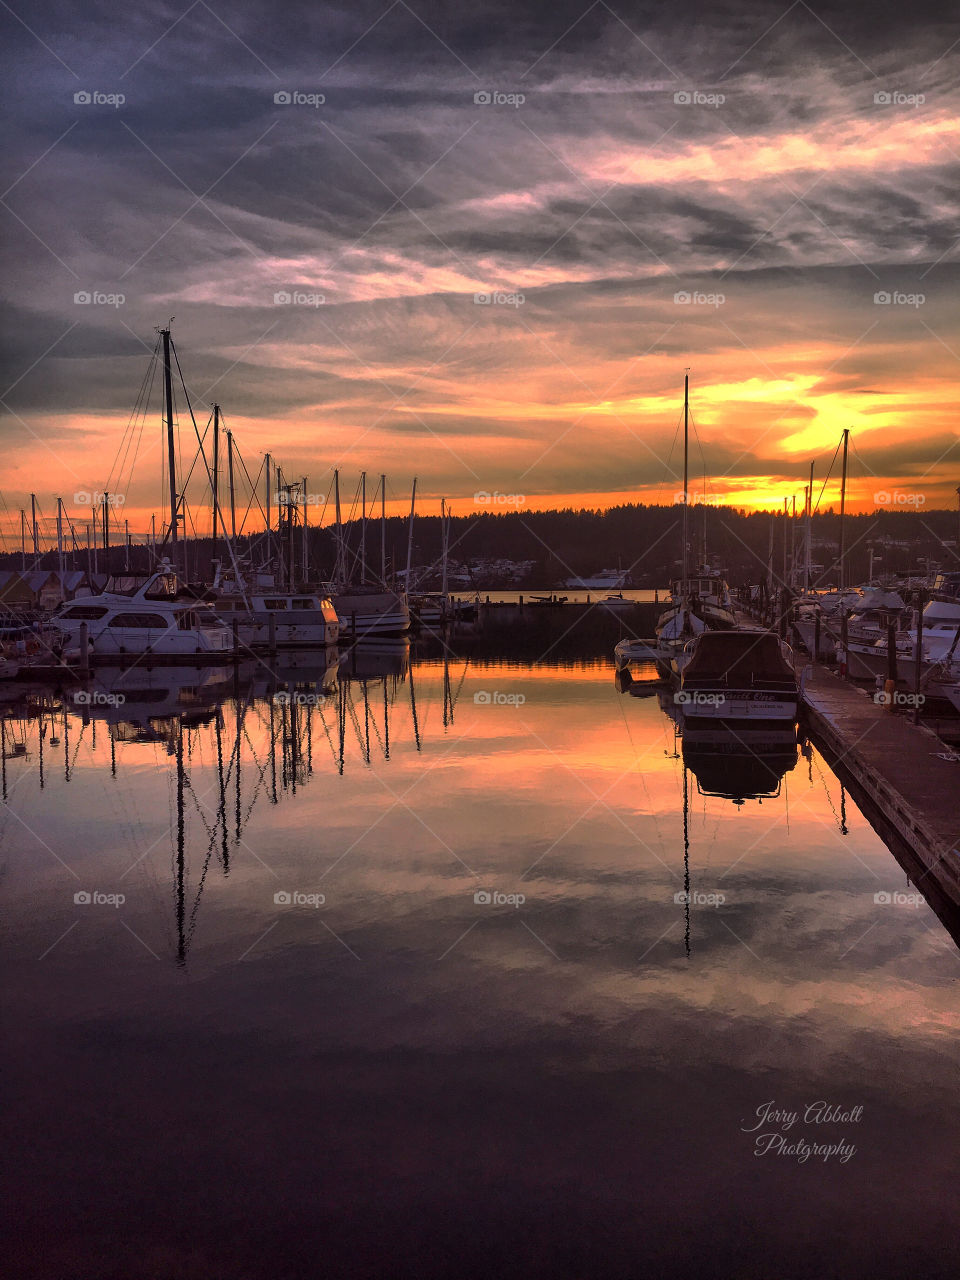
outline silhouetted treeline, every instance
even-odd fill
[[[677,574],[681,560],[682,507],[627,504],[606,510],[482,511],[452,517],[450,524],[450,562],[478,588],[503,584],[506,576],[495,568],[494,561],[529,562],[518,585],[559,588],[568,577],[592,575],[602,569],[622,567],[636,587],[662,586]],[[945,510],[879,510],[870,514],[846,516],[847,581],[866,579],[872,550],[875,575],[900,575],[959,565],[957,513]],[[782,572],[784,548],[802,564],[804,521],[787,519],[781,514],[702,505],[688,509],[690,568],[705,561],[725,570],[733,585],[757,581],[766,570],[772,528],[774,569]],[[835,580],[840,526],[839,513],[830,509],[813,517],[813,562],[821,566],[822,581]],[[441,555],[440,517],[420,516],[415,519],[412,562],[415,567],[433,566],[436,579]],[[330,577],[337,557],[334,530],[308,529],[310,578]],[[406,566],[409,524],[404,516],[386,520],[385,539],[388,578]],[[191,580],[208,579],[211,569],[212,547],[210,538],[189,540],[187,554]],[[379,521],[368,520],[366,534],[367,579],[377,580],[381,565],[381,531]],[[355,521],[342,527],[347,556],[355,581],[360,577],[360,525]],[[263,533],[238,539],[237,555],[258,564],[266,550]],[[107,564],[102,549],[98,552],[98,570],[122,571],[126,559],[123,545],[111,548]],[[131,570],[146,570],[152,564],[149,548],[134,545],[130,551]],[[28,551],[27,568],[57,568],[57,552],[46,552],[36,561]],[[86,549],[67,553],[67,567],[89,568]],[[297,528],[294,538],[295,576],[300,577],[303,533]],[[2,568],[21,569],[20,552],[0,555]],[[229,565],[229,558],[221,541],[217,555]]]

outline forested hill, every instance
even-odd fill
[[[636,586],[662,586],[675,574],[680,559],[682,507],[629,504],[605,510],[477,510],[471,501],[469,515],[461,509],[450,521],[450,562],[478,588],[504,581],[511,571],[501,561],[523,566],[519,581],[540,587],[561,586],[566,578],[623,566]],[[878,510],[868,515],[847,515],[848,582],[866,579],[872,549],[875,574],[903,575],[959,565],[957,512],[943,510]],[[772,526],[775,568],[782,569],[784,541],[789,552],[792,538],[798,560],[802,561],[803,520],[786,520],[781,513],[747,513],[726,507],[699,505],[689,508],[691,566],[703,558],[725,570],[733,584],[757,580],[767,562]],[[836,560],[839,532],[839,515],[831,508],[813,518],[813,561],[828,569]],[[413,565],[422,566],[438,563],[441,552],[440,518],[418,515],[414,527]],[[334,564],[334,532],[329,527],[309,530],[311,576],[329,576]],[[388,570],[401,570],[407,562],[408,519],[396,517],[386,521]],[[190,542],[191,576],[208,577],[211,549],[209,538]],[[379,571],[381,548],[380,522],[370,519],[367,524],[367,565]],[[343,526],[349,561],[359,565],[360,526],[356,522]],[[263,534],[240,542],[239,555],[251,550],[255,563],[262,558]],[[36,563],[29,553],[27,568],[57,568],[57,551],[47,550]],[[21,569],[21,553],[9,551],[0,557],[2,568]],[[146,548],[132,547],[131,568],[149,566]],[[122,569],[125,553],[120,546],[111,548],[110,568]],[[71,557],[77,568],[87,568],[85,550]],[[300,530],[296,531],[296,561],[300,561]],[[99,551],[98,568],[105,569],[103,551]]]

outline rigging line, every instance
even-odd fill
[[[356,735],[358,744],[363,761],[369,768],[370,762],[364,741],[364,737],[361,731],[354,701],[351,693],[347,698],[346,703]]]
[[[189,395],[179,362],[178,354],[175,344],[171,341],[171,346],[178,374],[190,416],[199,445],[199,453],[194,459],[190,473],[191,477],[196,464],[197,456],[203,457],[208,482],[212,489],[212,473],[206,459],[203,443],[213,416],[212,409],[203,437],[201,438]],[[186,490],[186,482],[183,489]]]
[[[135,406],[132,416],[127,448],[118,468],[117,477],[118,484],[123,492],[123,471],[132,446],[134,451],[127,482],[128,487],[132,483],[133,467],[138,455],[152,397],[158,362],[156,349],[145,376],[145,391],[141,388],[141,398]],[[134,435],[136,440],[134,445]]]
[[[203,451],[203,444],[209,430],[209,421],[201,438],[198,430],[197,434],[200,448],[195,456],[188,473],[183,483],[183,492],[184,504],[187,486],[192,478],[197,462]],[[209,478],[209,467],[208,469],[208,480]],[[206,465],[205,454],[204,461]]]
[[[660,826],[658,812],[652,800],[647,783],[645,770],[638,769],[639,777],[645,794],[649,810],[649,814],[652,819],[656,836],[664,862],[666,861],[667,855]],[[642,757],[637,748],[628,721],[622,696],[618,696],[617,704],[623,718],[627,733],[634,755],[634,764],[639,765]],[[664,726],[661,726],[661,740],[663,740],[663,734]]]
[[[140,408],[147,391],[148,383],[152,383],[151,375],[156,363],[160,341],[159,336],[142,379],[135,401],[116,452],[107,480],[108,492],[112,483],[122,451],[125,462],[126,453],[129,449],[129,439],[133,432]],[[122,471],[123,461],[120,461],[117,479]],[[126,450],[123,448],[126,441]]]
[[[817,499],[817,502],[814,508],[814,512],[818,511],[821,498],[829,480],[842,444],[842,435],[841,439],[838,443],[826,476]]]
[[[815,756],[811,756],[813,764],[816,769],[828,801],[829,806],[839,829],[843,834],[843,824],[832,799],[827,782]]]
[[[679,437],[680,428],[683,420],[681,410],[667,457],[664,462],[663,472],[658,483],[657,491],[658,505],[663,486],[670,471],[673,452]]]
[[[688,412],[689,423],[693,430],[703,466],[703,492],[705,496],[707,492],[707,468],[703,445],[698,432],[694,415],[691,408]]]
[[[124,485],[122,473],[118,476],[121,492],[126,492],[132,485],[134,467],[140,451],[148,417],[149,403],[153,395],[153,388],[159,361],[154,361],[151,367],[152,371],[150,382],[142,412],[137,436],[129,472]]]
[[[261,460],[261,464],[257,474],[257,479],[255,483],[251,480],[248,468],[240,450],[235,441],[234,446],[235,458],[239,460],[251,490],[251,494],[238,535],[242,532],[247,517],[255,500],[261,514],[266,520],[266,514],[259,497],[259,486],[264,473],[264,469],[266,465],[266,456]]]
[[[338,757],[336,748],[332,739],[329,726],[327,725],[322,706],[318,706],[317,710],[323,726],[325,735],[331,750],[331,753],[334,764],[336,765]],[[333,700],[331,695],[331,701]]]

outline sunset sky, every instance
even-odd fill
[[[116,459],[161,326],[169,320],[201,428],[216,398],[252,472],[266,450],[322,493],[338,465],[351,495],[361,470],[387,474],[392,510],[404,506],[415,473],[428,511],[445,495],[466,515],[478,491],[514,495],[529,507],[671,500],[678,489],[683,374],[691,370],[692,490],[741,507],[800,502],[811,459],[821,482],[843,427],[851,428],[852,508],[871,509],[892,493],[931,507],[955,507],[960,474],[957,175],[960,168],[960,32],[948,6],[760,4],[478,4],[466,7],[400,0],[340,7],[205,0],[126,5],[13,0],[0,11],[6,42],[3,225],[6,311],[1,522],[10,527],[33,490],[47,517],[79,491],[118,488],[134,529],[162,507],[159,379],[137,454]],[[195,474],[190,501],[204,500]]]

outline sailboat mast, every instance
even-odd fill
[[[382,586],[386,586],[387,573],[386,554],[386,527],[385,523],[386,519],[385,508],[385,474],[381,474],[380,480],[381,484],[381,580]]]
[[[805,559],[805,592],[809,594],[811,583],[812,531],[814,462],[810,463],[810,478],[807,508]]]
[[[848,462],[849,429],[845,428],[843,432],[843,447],[839,537],[839,580],[840,592],[845,589],[845,508]]]
[[[272,461],[271,456],[268,452],[265,456],[266,510],[265,514],[267,543],[267,558],[268,562],[272,561],[272,536],[271,513],[271,471]]]
[[[682,578],[685,588],[689,573],[688,556],[688,493],[689,415],[689,375],[685,373],[684,390],[684,450],[683,473],[683,490],[682,499],[683,505],[682,528]]]
[[[308,511],[307,488],[307,479],[305,475],[302,479],[302,526],[301,530],[302,536],[301,542],[302,548],[302,582],[305,586],[309,579],[308,562],[309,557],[308,534]]]
[[[445,499],[441,499],[441,538],[442,572],[441,593],[445,603],[448,590],[448,518]]]
[[[161,331],[163,343],[164,392],[168,460],[168,478],[169,482],[171,562],[175,571],[177,570],[178,554],[178,500],[176,482],[176,460],[173,415],[172,375],[170,354],[171,344],[170,328]]]
[[[360,580],[362,586],[366,581],[366,491],[366,473],[364,470],[361,474],[362,509],[361,530],[361,565]]]
[[[410,590],[410,578],[412,561],[413,539],[417,479],[415,476],[413,479],[409,525],[408,530],[408,544],[407,553],[405,586],[408,594]]]
[[[334,577],[338,586],[343,587],[345,578],[342,537],[340,489],[339,482],[339,469],[334,469],[335,504],[336,540],[336,556]]]
[[[234,473],[233,436],[230,430],[226,431],[228,451],[228,476],[230,500],[231,528],[231,538],[235,543],[236,535],[235,487]]]
[[[212,507],[212,537],[211,560],[215,560],[217,555],[218,531],[219,455],[219,438],[220,406],[216,402],[213,407],[214,413],[213,426],[212,470],[211,485]]]

